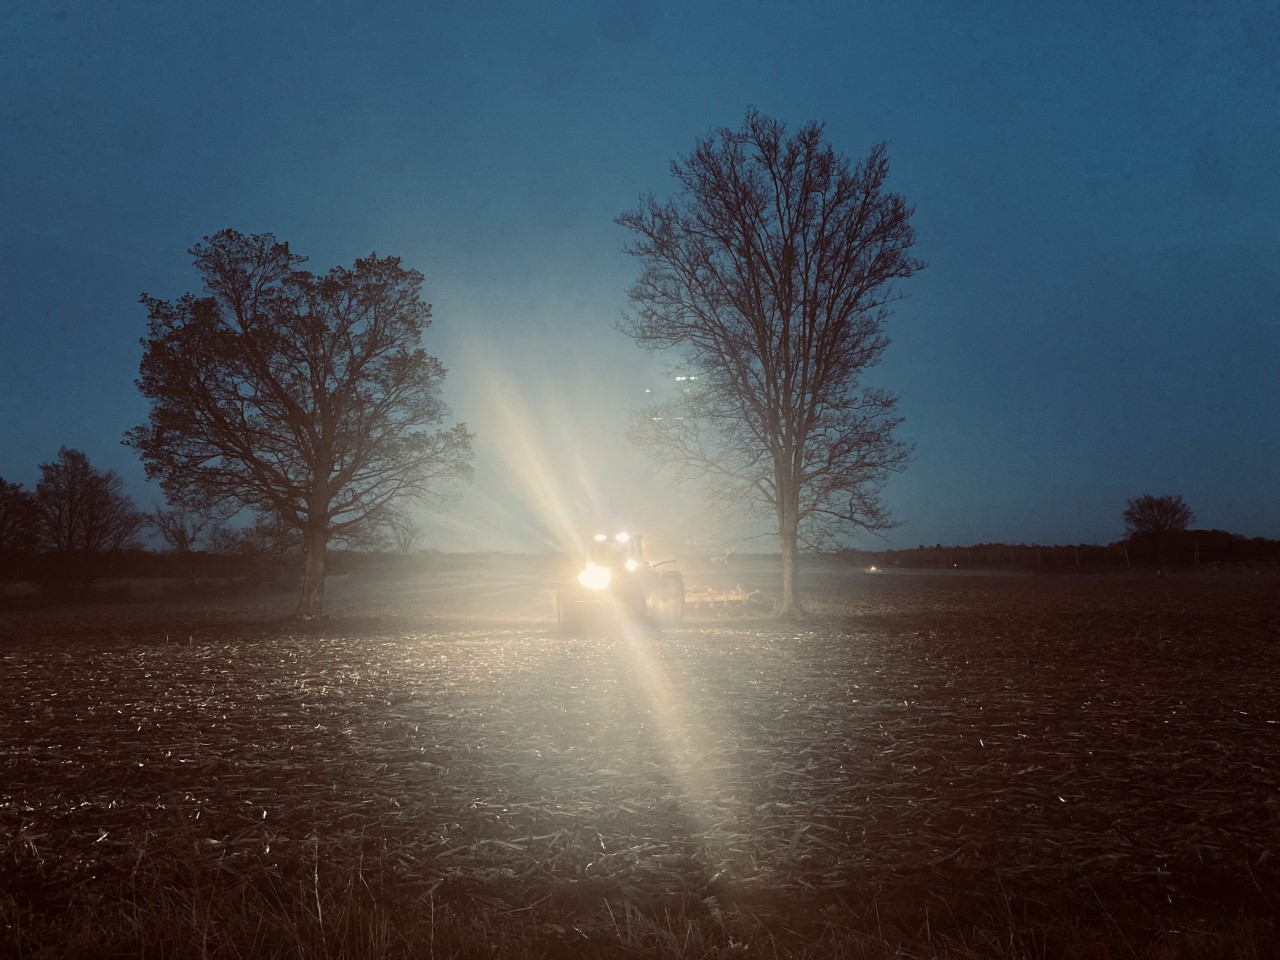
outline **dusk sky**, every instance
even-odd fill
[[[887,140],[893,187],[916,206],[917,253],[929,267],[906,283],[888,329],[893,342],[871,380],[896,391],[916,460],[886,488],[898,527],[865,547],[988,542],[1105,543],[1122,538],[1125,501],[1145,493],[1181,493],[1203,527],[1280,538],[1280,7],[1272,0],[1233,3],[731,2],[492,3],[371,0],[360,2],[6,0],[0,21],[0,477],[31,487],[62,444],[121,474],[144,510],[162,499],[120,437],[149,411],[134,385],[147,320],[140,293],[172,299],[200,286],[186,249],[221,228],[275,233],[320,272],[376,251],[422,271],[435,318],[423,344],[450,369],[443,396],[476,434],[476,484],[443,514],[423,518],[430,547],[534,550],[556,538],[556,513],[640,526],[660,541],[728,538],[735,531],[702,516],[696,491],[676,486],[620,443],[629,413],[658,382],[655,363],[615,329],[640,265],[621,251],[629,236],[613,219],[648,192],[671,196],[670,161],[716,127],[739,127],[749,106],[795,127],[820,120],[834,148],[854,160]]]

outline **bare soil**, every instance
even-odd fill
[[[554,573],[511,559],[389,584],[334,577],[327,620],[289,620],[287,598],[254,608],[143,604],[0,613],[0,892],[38,919],[87,903],[118,904],[185,887],[215,897],[250,891],[267,896],[356,875],[384,896],[472,911],[492,922],[516,915],[546,955],[593,955],[618,938],[621,913],[703,915],[740,954],[873,932],[887,941],[968,943],[1016,933],[1046,956],[1073,956],[1072,943],[1164,945],[1187,941],[1188,956],[1246,926],[1255,942],[1274,943],[1280,890],[1280,582],[1260,578],[1078,579],[873,575],[829,565],[808,570],[810,617],[784,624],[764,614],[698,619],[661,633],[632,628],[580,640],[557,636],[549,611]],[[699,572],[703,579],[768,587],[768,565]]]

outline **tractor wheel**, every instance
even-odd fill
[[[661,574],[659,584],[659,600],[656,611],[659,624],[665,626],[678,626],[683,623],[685,600],[683,578],[679,572],[671,571]]]

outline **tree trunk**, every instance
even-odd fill
[[[296,614],[301,617],[319,617],[323,615],[324,580],[325,572],[325,557],[329,532],[326,525],[317,525],[304,531],[304,565],[301,596]]]
[[[793,619],[801,617],[803,613],[798,586],[798,532],[797,505],[786,502],[784,497],[784,503],[779,513],[779,531],[782,560],[782,595],[776,611],[779,617]]]

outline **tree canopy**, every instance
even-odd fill
[[[634,309],[623,321],[623,331],[645,348],[673,351],[687,377],[680,392],[639,413],[631,436],[654,455],[689,476],[706,478],[721,497],[776,519],[783,559],[781,614],[798,613],[797,556],[799,545],[825,543],[841,531],[883,530],[892,524],[880,495],[888,475],[905,467],[911,450],[892,435],[899,422],[896,394],[864,383],[864,372],[879,362],[889,342],[884,325],[897,294],[895,283],[925,266],[909,253],[914,242],[913,211],[901,196],[886,189],[889,167],[885,145],[879,143],[855,166],[834,151],[816,122],[790,134],[782,123],[751,110],[741,130],[723,129],[697,142],[692,153],[670,164],[679,192],[665,203],[650,195],[617,221],[636,236],[627,249],[644,268],[629,292]]]
[[[1156,496],[1148,494],[1129,500],[1123,515],[1126,531],[1129,536],[1163,536],[1186,529],[1194,519],[1194,513],[1180,495],[1166,495]]]
[[[142,295],[150,320],[137,387],[152,403],[149,422],[130,431],[125,442],[140,451],[149,477],[158,479],[173,505],[205,510],[238,505],[301,536],[305,559],[300,615],[322,613],[325,550],[332,540],[353,541],[396,519],[397,508],[409,500],[432,501],[471,478],[471,435],[463,424],[436,429],[449,412],[438,394],[447,371],[420,343],[432,310],[421,298],[422,273],[403,267],[398,257],[369,256],[317,276],[299,267],[306,260],[270,234],[247,235],[226,229],[190,249],[205,295],[185,294],[175,302]]]

